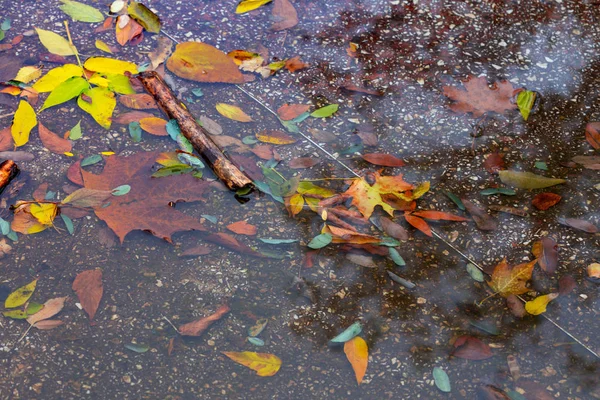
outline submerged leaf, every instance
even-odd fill
[[[527,90],[523,90],[518,93],[517,98],[517,105],[525,121],[527,121],[532,108],[533,108],[536,98],[536,92]]]
[[[35,28],[41,42],[46,48],[50,53],[55,54],[61,56],[68,56],[77,54],[77,51],[74,46],[70,44],[68,40],[57,34],[56,33],[38,28]]]
[[[341,333],[329,341],[332,343],[344,343],[350,340],[358,335],[362,332],[362,324],[359,322],[355,322],[347,328]]]
[[[537,260],[515,266],[511,268],[504,258],[495,268],[492,274],[492,279],[488,284],[494,291],[505,297],[511,294],[518,295],[527,292],[526,282],[531,278],[534,266],[537,262]]]
[[[71,17],[73,20],[78,21],[91,23],[104,22],[104,16],[100,11],[93,7],[79,2],[68,0],[60,0],[63,4],[59,6],[60,9]]]
[[[92,321],[96,313],[103,294],[102,271],[98,269],[84,271],[78,274],[72,284],[72,288],[76,293],[82,307],[88,315],[90,321]]]
[[[161,28],[161,23],[159,17],[147,7],[143,4],[138,2],[132,2],[128,7],[127,11],[130,17],[136,21],[149,32],[154,33],[159,33]]]
[[[474,337],[466,335],[463,335],[456,339],[454,343],[454,349],[451,354],[456,357],[472,360],[483,360],[492,357],[493,354],[489,346],[480,340]]]
[[[234,361],[251,369],[257,372],[257,375],[262,376],[273,376],[279,371],[282,362],[280,358],[272,354],[251,352],[246,351],[244,352],[224,352],[222,353]]]
[[[238,3],[236,10],[235,9],[236,14],[241,14],[249,12],[254,10],[272,1],[273,0],[243,0]]]
[[[331,243],[333,238],[331,234],[327,233],[322,233],[313,238],[308,244],[307,246],[312,249],[319,249],[324,247]]]
[[[80,108],[91,115],[97,123],[107,130],[110,129],[111,123],[111,119],[116,103],[115,96],[113,92],[105,88],[99,87],[95,87],[86,91],[83,93],[91,99],[91,103],[84,100],[81,94],[77,101]]]
[[[547,304],[551,301],[559,296],[558,292],[545,295],[539,296],[533,300],[525,302],[525,309],[529,314],[536,315],[543,314],[546,310]]]
[[[14,143],[17,147],[25,145],[29,140],[29,135],[32,129],[36,126],[37,122],[36,113],[28,102],[21,100],[13,118],[13,122],[11,128],[11,132]]]
[[[359,385],[361,384],[367,368],[368,362],[368,346],[364,339],[358,336],[356,336],[345,343],[344,350],[348,360],[352,366],[355,373],[356,380]]]
[[[251,122],[252,118],[245,113],[241,108],[236,106],[223,103],[216,103],[216,109],[219,113],[225,117],[236,121],[243,122]]]
[[[45,320],[50,318],[59,313],[63,309],[65,301],[69,298],[67,297],[60,297],[58,298],[50,299],[44,303],[43,309],[34,314],[27,318],[27,320],[31,325],[35,325],[37,322]]]
[[[6,308],[15,308],[20,306],[26,303],[29,299],[35,290],[37,283],[37,279],[28,284],[19,288],[13,292],[6,298],[4,306]]]
[[[196,42],[185,42],[177,45],[176,49],[167,61],[166,65],[169,70],[179,77],[200,82],[245,83],[243,75],[233,60],[220,50],[208,44]]]
[[[501,180],[504,184],[523,189],[540,189],[567,182],[563,179],[553,178],[549,178],[528,172],[524,172],[508,170],[498,171]]]
[[[442,369],[438,367],[434,367],[432,373],[436,387],[443,392],[447,393],[451,392],[451,387],[449,378],[446,372]]]

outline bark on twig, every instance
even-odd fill
[[[207,131],[199,125],[191,114],[182,102],[178,100],[176,96],[160,76],[155,71],[147,71],[139,74],[139,78],[144,87],[155,99],[158,104],[169,117],[169,118],[177,120],[181,132],[190,142],[203,159],[211,168],[219,179],[231,190],[236,190],[252,185],[251,179],[242,172],[227,158],[219,148],[211,139]]]
[[[18,173],[19,169],[14,161],[10,160],[6,160],[0,164],[0,194],[7,187],[10,182]]]

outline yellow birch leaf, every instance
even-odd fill
[[[8,296],[5,301],[5,308],[15,308],[20,306],[26,303],[29,299],[35,290],[37,283],[37,279],[28,284],[19,288]]]
[[[368,347],[366,342],[361,337],[357,336],[344,344],[344,351],[349,361],[353,368],[357,382],[360,385],[366,372],[368,361]]]
[[[126,61],[103,57],[91,57],[85,61],[84,68],[90,71],[98,72],[102,74],[119,74],[123,75],[125,72],[129,72],[132,74],[136,74],[138,73],[136,64]]]
[[[560,295],[557,293],[553,293],[549,294],[536,297],[533,301],[527,301],[525,304],[525,310],[530,314],[534,315],[538,315],[544,313],[549,302],[553,300]]]
[[[280,358],[272,354],[251,352],[246,351],[244,352],[222,352],[228,357],[234,361],[247,367],[257,372],[257,375],[262,376],[273,376],[279,371],[282,362]]]
[[[69,41],[58,34],[53,32],[37,28],[35,28],[41,42],[47,50],[51,53],[62,56],[68,56],[77,54],[77,51],[75,47],[69,43]]]
[[[11,133],[16,147],[25,145],[28,141],[30,132],[37,124],[37,118],[34,110],[28,102],[21,100],[13,119],[13,123],[11,127]]]
[[[40,77],[42,73],[41,67],[31,66],[27,66],[22,68],[18,71],[17,76],[12,80],[18,81],[24,83],[28,83]]]
[[[111,54],[113,53],[109,46],[104,41],[97,39],[96,39],[95,43],[95,47],[102,51]]]
[[[302,211],[304,203],[304,198],[301,194],[297,193],[292,196],[291,196],[289,200],[291,216],[295,216]]]
[[[249,12],[258,8],[272,1],[273,0],[243,0],[238,3],[238,4],[235,11],[237,14],[241,14]]]
[[[31,214],[40,224],[48,226],[52,226],[54,218],[56,217],[58,209],[57,205],[53,203],[35,203],[31,205],[30,210]]]
[[[105,129],[109,129],[111,125],[111,118],[116,105],[116,101],[114,93],[106,88],[99,87],[95,87],[82,93],[91,99],[91,102],[86,101],[81,94],[78,99],[78,104],[80,108],[90,114],[94,119],[97,122]]]
[[[52,69],[31,87],[40,93],[49,92],[53,91],[57,86],[68,79],[72,77],[78,76],[82,76],[83,72],[83,69],[77,65],[73,64],[65,64],[64,66],[58,67]]]
[[[216,109],[219,113],[225,117],[236,121],[243,122],[251,122],[252,118],[249,116],[239,107],[223,103],[216,103]]]

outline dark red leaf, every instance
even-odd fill
[[[234,237],[226,233],[217,233],[204,236],[203,239],[236,251],[242,254],[252,255],[258,257],[264,257],[264,255],[253,250],[245,244],[241,243]]]
[[[585,134],[587,142],[595,149],[600,151],[600,122],[591,122],[586,125],[586,130]]]
[[[477,226],[481,230],[488,231],[492,231],[498,228],[498,224],[496,219],[491,216],[485,211],[477,206],[472,202],[465,199],[461,199],[464,205],[467,210],[471,215]]]
[[[320,160],[316,158],[310,157],[301,157],[291,160],[288,164],[290,168],[296,169],[309,168],[314,166],[321,162],[320,161]]]
[[[559,290],[559,294],[562,296],[566,295],[573,291],[577,286],[577,284],[575,280],[572,276],[568,275],[565,275],[559,279],[558,284]]]
[[[67,178],[73,183],[77,185],[83,186],[84,184],[83,177],[81,171],[81,160],[78,160],[69,167],[67,171]]]
[[[381,166],[392,167],[400,167],[405,165],[404,161],[394,156],[389,154],[377,153],[368,153],[361,156],[366,161],[372,164]]]
[[[488,345],[484,343],[479,339],[468,335],[463,335],[456,339],[454,343],[454,349],[451,355],[464,359],[475,360],[483,360],[492,357],[493,353]]]
[[[560,201],[562,197],[558,194],[547,192],[536,195],[532,201],[533,206],[540,210],[546,210],[551,207],[555,205]]]
[[[525,309],[524,304],[521,300],[517,298],[517,296],[513,294],[510,294],[510,295],[506,297],[506,303],[508,308],[513,315],[519,318],[523,318],[527,313]]]
[[[484,167],[489,173],[496,174],[501,170],[505,170],[505,165],[503,157],[505,155],[498,153],[490,153],[486,158],[484,162]]]

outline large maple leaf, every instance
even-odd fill
[[[453,86],[445,86],[443,89],[443,94],[455,102],[449,106],[454,112],[463,113],[473,113],[473,117],[479,117],[487,112],[494,112],[502,114],[509,110],[518,108],[511,100],[514,96],[515,90],[510,82],[506,81],[495,82],[490,88],[485,77],[474,77],[472,76],[462,83],[466,91]]]
[[[94,208],[95,214],[109,226],[119,238],[122,243],[128,233],[134,230],[141,230],[148,231],[154,235],[170,242],[172,234],[179,231],[192,230],[206,230],[198,220],[176,210],[170,203],[204,200],[203,196],[210,184],[186,174],[155,178],[151,177],[153,165],[160,152],[141,152],[127,157],[114,155],[108,158],[102,173],[97,175],[82,170],[84,185],[87,189],[104,190],[111,190],[121,185],[130,185],[131,189],[128,193],[122,196],[113,196],[108,206]]]
[[[504,258],[495,268],[492,274],[492,279],[488,284],[494,291],[505,297],[506,297],[512,294],[517,295],[525,293],[529,290],[526,286],[526,282],[531,278],[534,267],[537,261],[537,259],[530,262],[517,265],[511,268]]]

